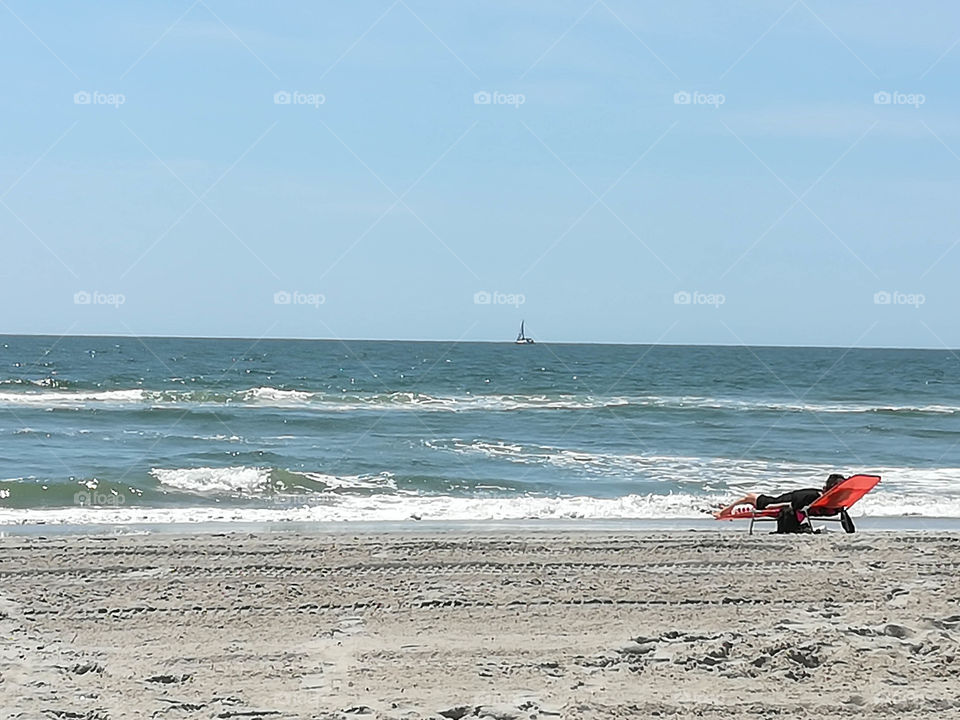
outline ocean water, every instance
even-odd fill
[[[882,485],[856,506],[856,515],[960,517],[960,357],[949,351],[910,350],[462,343],[1,336],[0,341],[0,523],[192,522],[197,521],[375,521],[552,518],[703,518],[706,511],[743,493],[819,485],[829,472],[882,474]]]

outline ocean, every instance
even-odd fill
[[[705,518],[708,510],[747,491],[773,492],[820,484],[829,472],[881,474],[882,485],[856,506],[854,515],[881,516],[960,517],[960,357],[951,351],[879,349],[347,341],[0,336],[0,523],[350,522],[450,520]]]

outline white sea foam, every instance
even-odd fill
[[[242,495],[265,498],[281,498],[280,490],[271,486],[272,469],[260,467],[232,466],[216,468],[210,467],[165,469],[155,468],[150,471],[163,488],[185,492],[208,495]],[[288,484],[294,485],[285,490],[297,491],[297,477],[311,484],[318,483],[324,486],[324,491],[373,490],[392,492],[397,490],[393,474],[388,472],[370,475],[336,475],[314,472],[283,471]],[[283,501],[295,500],[298,495],[292,495]]]
[[[91,404],[127,404],[143,402],[146,393],[141,389],[126,389],[124,390],[89,391],[17,392],[0,392],[0,405],[13,405],[43,407],[79,407]]]
[[[322,503],[257,508],[201,507],[162,508],[118,507],[46,509],[0,509],[0,524],[46,523],[91,524],[241,522],[387,522],[412,520],[460,522],[540,519],[545,520],[573,519],[586,520],[685,520],[710,519],[708,512],[730,498],[677,493],[666,495],[633,495],[617,498],[527,496],[496,498],[468,498],[448,496],[383,495],[364,497],[348,495],[327,497]],[[945,499],[935,496],[914,495],[906,496],[876,491],[855,506],[851,514],[858,518],[876,518],[914,515],[923,518],[960,518],[960,496]],[[724,529],[726,524],[717,523],[716,529]]]
[[[267,487],[271,470],[267,468],[237,466],[217,468],[209,467],[166,469],[154,468],[150,472],[162,486],[182,491],[205,494],[218,493],[259,494]]]
[[[222,405],[288,408],[309,408],[329,412],[347,412],[367,408],[382,410],[408,410],[428,412],[460,412],[481,411],[504,412],[524,410],[582,410],[624,407],[708,410],[831,413],[912,413],[948,415],[960,413],[960,407],[940,404],[896,405],[842,402],[808,402],[801,400],[749,400],[695,396],[535,394],[467,394],[450,396],[404,391],[363,394],[314,392],[263,386],[215,395],[201,391],[145,390],[140,388],[98,391],[71,390],[0,392],[0,405],[52,407],[114,406],[149,404],[153,406],[217,406]]]
[[[668,485],[672,483],[696,485],[705,489],[755,486],[759,478],[774,484],[780,482],[796,483],[807,480],[818,485],[826,475],[837,470],[831,466],[720,458],[628,454],[596,453],[574,449],[532,444],[524,446],[520,444],[479,440],[466,441],[454,439],[424,441],[428,447],[465,455],[475,455],[504,460],[521,465],[546,465],[591,476],[634,478],[641,477]]]
[[[268,387],[257,387],[243,392],[240,396],[244,402],[259,405],[281,407],[292,405],[301,405],[316,397],[313,393],[295,390],[287,390]]]
[[[377,490],[396,490],[397,488],[393,474],[388,472],[384,472],[374,475],[353,475],[341,476],[312,472],[291,473],[292,475],[299,475],[311,481],[323,484],[327,489],[338,490],[372,489]]]
[[[5,385],[32,385],[36,387],[57,387],[60,381],[58,379],[51,377],[46,378],[32,379],[9,378],[0,380],[0,386]]]
[[[901,412],[939,414],[954,414],[960,412],[960,407],[937,404],[911,405],[898,405],[840,402],[805,402],[799,399],[792,401],[754,400],[743,400],[731,398],[691,397],[649,397],[640,399],[637,404],[646,404],[662,407],[730,410],[739,411],[768,411],[784,413],[790,412],[833,413],[853,414],[870,413],[892,413]]]
[[[639,479],[661,483],[666,487],[694,486],[706,492],[772,490],[800,486],[819,487],[830,473],[837,472],[844,474],[864,473],[882,475],[884,484],[895,490],[926,493],[960,493],[960,468],[950,467],[928,468],[906,467],[839,467],[835,465],[725,458],[599,453],[550,446],[452,438],[424,441],[426,447],[469,456],[477,456],[524,465],[538,466],[546,465],[581,475],[588,480],[593,477]]]
[[[581,396],[563,394],[552,397],[540,394],[529,395],[507,394],[444,396],[413,392],[390,392],[367,395],[342,395],[337,397],[317,395],[314,399],[321,404],[330,404],[335,407],[346,410],[362,407],[372,407],[388,409],[444,412],[533,410],[542,409],[588,409],[626,405],[630,402],[628,398]]]
[[[851,515],[885,517],[913,516],[918,517],[960,517],[960,495],[934,495],[919,493],[903,493],[875,491],[867,495],[850,511]]]

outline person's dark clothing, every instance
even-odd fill
[[[814,502],[823,492],[818,489],[800,489],[777,496],[761,495],[757,497],[755,506],[758,510],[762,510],[772,505],[790,503],[789,507],[783,507],[777,516],[777,533],[812,532],[809,523],[805,523],[806,518],[800,511]]]
[[[785,503],[790,503],[793,510],[798,511],[813,503],[823,492],[818,489],[800,489],[774,497],[767,495],[759,495],[756,500],[756,509],[762,510],[771,505]]]

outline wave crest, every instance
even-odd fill
[[[347,412],[365,409],[445,412],[549,410],[588,410],[608,408],[678,410],[708,410],[738,412],[817,413],[863,414],[921,414],[950,415],[960,413],[960,407],[940,404],[912,405],[887,405],[843,402],[812,402],[689,396],[619,395],[581,395],[566,393],[432,395],[413,391],[392,391],[373,393],[350,393],[320,392],[264,386],[235,391],[119,389],[107,390],[69,390],[43,384],[57,389],[45,391],[0,391],[0,405],[46,407],[123,407],[129,405],[154,407],[189,406],[238,406],[314,409],[327,412]]]
[[[676,493],[667,495],[632,495],[616,498],[598,498],[582,496],[550,497],[469,498],[449,496],[389,496],[359,497],[352,495],[329,496],[321,502],[292,506],[247,508],[229,507],[144,508],[127,506],[91,508],[25,509],[0,509],[0,524],[47,523],[63,524],[132,523],[273,522],[392,522],[413,520],[466,522],[524,520],[710,520],[708,512],[730,498]],[[905,496],[875,491],[858,503],[851,514],[857,517],[897,517],[912,515],[928,518],[960,518],[960,498],[945,500],[941,497],[917,495]],[[718,522],[709,526],[718,530],[729,529],[729,524]]]
[[[301,495],[315,493],[361,491],[393,491],[397,490],[393,474],[386,472],[374,475],[350,475],[340,476],[316,472],[301,472],[260,467],[232,466],[233,467],[163,468],[153,468],[149,472],[163,488],[201,495],[222,495],[255,497],[268,499],[272,496]]]

